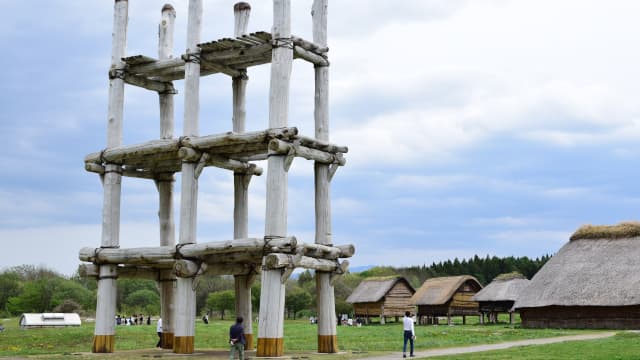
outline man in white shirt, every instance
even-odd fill
[[[414,323],[413,319],[410,315],[410,311],[406,311],[403,320],[404,339],[403,350],[403,358],[406,358],[407,341],[410,341],[410,357],[414,357],[414,342],[415,336]]]
[[[159,339],[156,346],[158,348],[162,348],[162,334],[163,330],[162,325],[162,320],[160,317],[157,322],[157,334],[159,338]]]

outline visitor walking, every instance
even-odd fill
[[[414,323],[413,319],[410,315],[410,311],[406,311],[403,320],[404,339],[403,348],[403,358],[406,358],[407,342],[408,340],[410,343],[410,357],[414,357],[414,344],[415,336]]]
[[[162,334],[163,330],[162,325],[162,318],[159,318],[157,322],[157,334],[159,338],[159,339],[156,346],[158,348],[162,348]]]
[[[236,319],[236,323],[230,327],[229,335],[230,343],[230,354],[229,359],[233,360],[235,352],[238,350],[239,360],[244,360],[244,346],[246,341],[244,336],[243,319],[240,315]]]

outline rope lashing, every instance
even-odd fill
[[[124,68],[117,68],[115,69],[111,69],[109,72],[109,79],[111,80],[116,79],[120,79],[124,80],[125,78],[126,72]]]
[[[188,54],[183,54],[181,57],[183,61],[190,63],[201,64],[202,60],[200,54],[198,53],[186,53]]]
[[[292,38],[274,38],[271,43],[273,49],[281,47],[293,50],[294,46],[294,43]]]

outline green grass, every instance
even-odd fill
[[[443,360],[498,360],[517,359],[540,360],[566,359],[585,360],[635,360],[640,358],[640,333],[621,332],[610,338],[586,341],[576,341],[551,344],[540,346],[524,346],[504,350],[492,351],[462,355],[434,357],[434,359]]]
[[[19,328],[17,319],[2,320],[6,331],[0,333],[0,356],[18,356],[52,354],[69,354],[90,351],[93,338],[94,323],[85,323],[80,327],[23,330]],[[496,325],[476,325],[434,326],[416,326],[416,351],[436,348],[495,343],[516,340],[548,337],[584,333],[586,331],[547,329],[522,329],[504,324]],[[401,352],[402,342],[401,323],[390,322],[384,325],[376,324],[359,327],[338,326],[338,342],[340,350],[347,353],[351,357],[359,357],[389,352]],[[317,326],[309,324],[307,320],[286,320],[284,335],[285,354],[311,354],[316,351],[317,341]],[[120,351],[142,349],[154,349],[157,340],[154,321],[152,325],[116,326],[116,352]],[[228,329],[232,322],[214,319],[207,325],[196,322],[195,351],[202,349],[214,349],[227,350]],[[254,339],[257,338],[257,329],[254,325]],[[326,355],[323,359],[331,360]]]

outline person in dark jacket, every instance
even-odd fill
[[[246,340],[244,335],[243,319],[240,315],[236,319],[236,323],[230,327],[229,336],[230,350],[230,354],[229,359],[232,360],[234,359],[235,352],[238,351],[239,356],[239,360],[244,360],[244,348]]]

